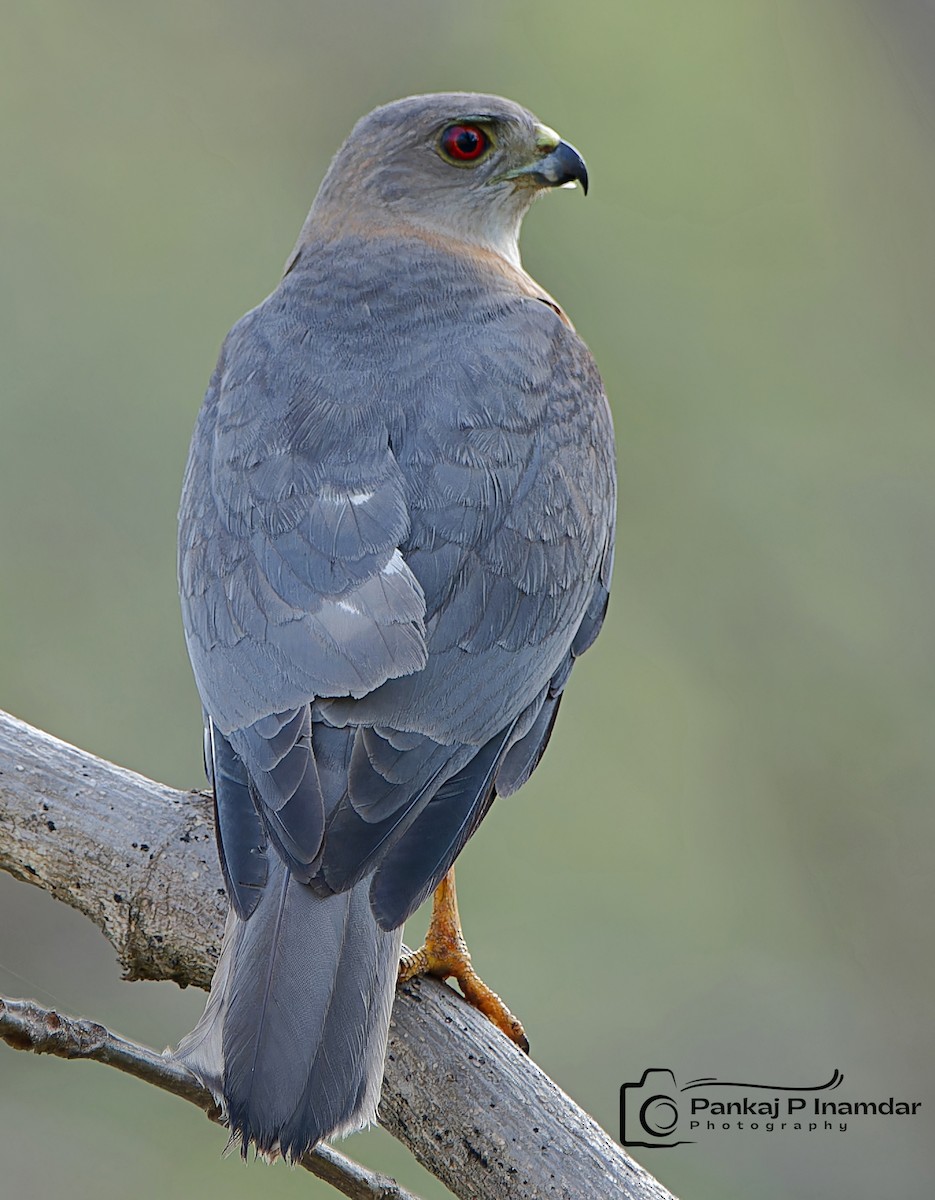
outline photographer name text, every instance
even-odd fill
[[[823,1118],[822,1128],[830,1131],[835,1126],[826,1118],[862,1116],[915,1116],[920,1110],[923,1102],[897,1100],[893,1097],[875,1101],[846,1101],[796,1096],[766,1100],[755,1100],[745,1096],[742,1100],[720,1101],[701,1096],[691,1098],[690,1130],[731,1129],[731,1123],[715,1124],[710,1117],[731,1117],[766,1118],[771,1122],[780,1122],[779,1129],[816,1131],[819,1127],[818,1122],[807,1118]],[[838,1131],[846,1131],[847,1123],[837,1122]],[[752,1119],[750,1129],[756,1129],[759,1125]],[[763,1125],[766,1130],[771,1132],[775,1125]],[[743,1125],[737,1121],[735,1128],[743,1130]],[[788,1123],[780,1118],[789,1118]]]

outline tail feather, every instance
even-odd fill
[[[375,1120],[402,932],[383,933],[370,912],[367,883],[340,894],[322,898],[291,876],[277,855],[270,858],[270,878],[254,913],[247,922],[230,913],[223,950],[206,1009],[197,1027],[179,1046],[178,1057],[214,1094],[245,1151],[250,1142],[261,1152],[296,1158],[321,1139],[357,1129]]]

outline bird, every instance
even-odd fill
[[[522,106],[495,95],[456,93],[412,96],[383,105],[359,120],[330,163],[276,290],[235,324],[224,343],[194,428],[180,502],[178,571],[184,635],[204,713],[204,762],[213,793],[219,856],[230,908],[220,957],[203,1017],[174,1053],[216,1098],[234,1144],[265,1157],[299,1158],[322,1140],[359,1129],[376,1119],[395,984],[422,973],[457,978],[466,997],[525,1049],[523,1026],[475,972],[460,929],[452,864],[496,799],[526,783],[546,749],[570,671],[601,629],[609,598],[615,522],[614,434],[608,401],[594,359],[558,302],[524,271],[518,247],[520,224],[535,198],[553,188],[589,184],[580,152]],[[433,893],[436,901],[425,945],[400,962],[402,924]]]

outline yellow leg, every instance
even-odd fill
[[[462,933],[456,897],[454,868],[450,869],[436,890],[433,900],[433,912],[424,945],[418,950],[404,956],[400,963],[398,979],[401,984],[425,973],[443,979],[456,978],[466,1000],[528,1054],[529,1046],[522,1026],[500,999],[480,978],[472,967],[471,957]]]

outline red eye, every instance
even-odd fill
[[[483,130],[475,126],[456,124],[448,127],[441,136],[441,147],[448,157],[457,161],[469,162],[478,159],[485,152],[489,145],[489,138]]]

